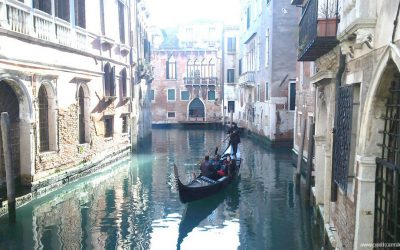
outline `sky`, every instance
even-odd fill
[[[208,19],[222,21],[228,25],[238,25],[240,21],[240,0],[147,0],[145,5],[149,8],[151,24],[161,27],[175,27],[181,24],[202,19],[200,20]]]

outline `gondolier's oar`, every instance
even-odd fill
[[[229,137],[229,135],[225,138],[224,139],[215,149],[215,153],[214,154],[216,155],[218,150],[221,146]],[[208,153],[209,156],[210,154],[212,150],[212,148]]]

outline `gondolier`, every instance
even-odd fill
[[[231,127],[228,131],[227,133],[229,134],[230,138],[228,148],[230,144],[232,147],[234,157],[236,158],[237,149],[239,142],[240,144],[240,139],[239,130],[236,123],[234,122],[232,122]]]

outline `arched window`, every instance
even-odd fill
[[[176,62],[175,58],[172,56],[170,56],[167,62],[166,67],[166,79],[177,79],[177,75]]]
[[[187,63],[187,77],[189,78],[193,78],[194,76],[194,66],[193,61],[189,59]]]
[[[111,68],[110,64],[108,63],[106,63],[104,67],[104,78],[105,96],[115,96],[115,66]]]
[[[201,76],[201,64],[200,60],[196,59],[194,62],[194,75],[197,79],[198,78]]]
[[[121,87],[122,97],[126,97],[128,96],[127,93],[127,73],[126,68],[123,68],[120,73],[120,83]]]
[[[211,58],[209,62],[209,77],[216,77],[216,66],[214,60]]]
[[[201,77],[203,78],[207,78],[208,76],[208,64],[205,58],[204,58],[201,63]]]
[[[85,139],[85,99],[84,92],[82,87],[80,87],[79,90],[79,143],[82,144],[86,142]]]
[[[39,129],[40,143],[40,147],[39,149],[41,152],[50,150],[49,149],[49,127],[48,106],[48,95],[46,89],[44,85],[42,85],[39,89],[38,97],[39,111]]]

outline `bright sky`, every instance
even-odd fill
[[[146,5],[150,11],[150,18],[152,23],[160,27],[167,27],[176,26],[183,23],[186,23],[200,19],[208,19],[225,22],[225,24],[234,24],[238,25],[240,21],[240,0],[147,0]]]

